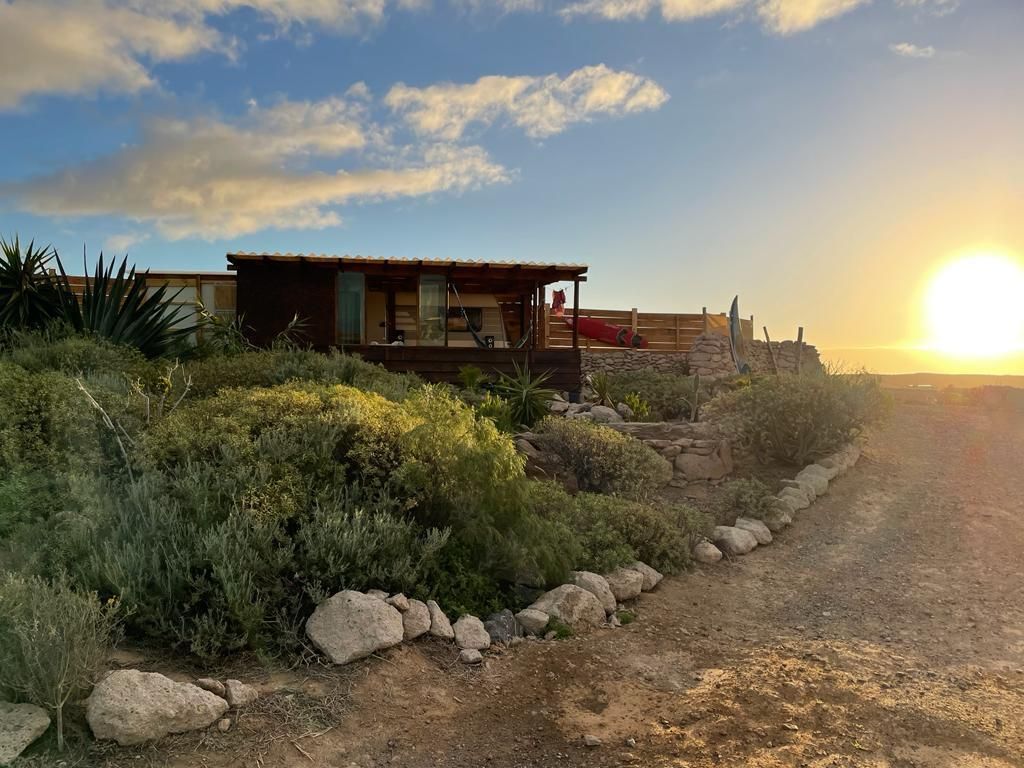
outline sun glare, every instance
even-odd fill
[[[960,357],[998,357],[1024,348],[1024,268],[1018,260],[1000,253],[976,253],[958,258],[940,269],[929,285],[925,306],[930,333],[930,345],[939,352]]]

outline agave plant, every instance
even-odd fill
[[[152,288],[147,287],[145,273],[137,274],[133,266],[129,271],[126,255],[114,274],[115,262],[105,263],[101,252],[91,279],[86,273],[84,289],[80,299],[71,291],[70,282],[59,257],[55,255],[60,273],[61,296],[64,300],[61,313],[63,318],[78,331],[91,333],[118,344],[133,346],[149,357],[159,357],[172,353],[181,347],[197,327],[194,323],[182,324],[184,307],[171,305],[180,291],[168,295],[168,285]]]
[[[32,240],[23,251],[19,240],[16,236],[12,244],[0,238],[2,254],[0,261],[0,326],[18,330],[39,328],[61,316],[63,302],[60,283],[48,272],[48,266],[57,254],[49,245],[38,249]]]
[[[555,391],[542,386],[550,377],[550,373],[543,373],[536,376],[531,375],[529,368],[522,368],[513,360],[514,375],[500,373],[494,388],[497,393],[508,401],[511,407],[513,420],[516,424],[531,427],[549,412],[549,403],[555,395]]]

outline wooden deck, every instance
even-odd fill
[[[362,346],[346,346],[343,351],[360,355],[366,361],[381,364],[390,371],[415,373],[430,382],[458,383],[458,373],[461,366],[472,365],[493,376],[496,372],[514,374],[514,363],[527,368],[534,374],[549,373],[550,377],[544,385],[560,391],[577,392],[582,388],[580,349],[557,349],[527,350],[366,345]]]

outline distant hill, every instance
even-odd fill
[[[893,374],[881,375],[884,387],[899,388],[929,386],[939,389],[951,387],[959,389],[969,389],[987,386],[1024,388],[1024,376],[1016,375],[954,374],[919,373]]]

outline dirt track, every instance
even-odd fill
[[[887,428],[873,436],[859,464],[772,544],[740,559],[668,580],[640,601],[637,624],[562,642],[526,643],[472,672],[454,663],[452,651],[427,645],[406,647],[356,672],[350,714],[329,733],[276,744],[262,760],[263,766],[509,766],[828,766],[1002,768],[1024,763],[1024,424],[970,409],[901,406]],[[242,765],[202,749],[177,764]],[[604,743],[595,749],[582,746],[582,734],[596,734]]]

